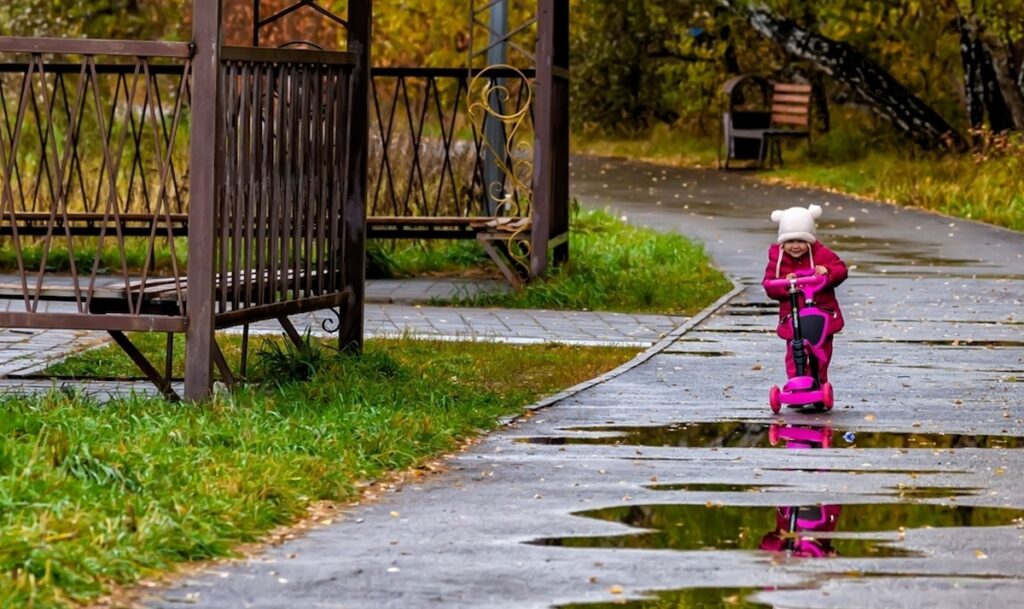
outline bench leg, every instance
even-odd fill
[[[214,363],[221,375],[223,381],[229,388],[235,386],[237,382],[236,378],[232,372],[216,339],[212,343],[212,358]]]
[[[306,346],[301,335],[300,334],[287,316],[281,316],[277,318],[288,337],[299,350],[304,349]]]
[[[173,379],[173,365],[174,343],[174,333],[168,331],[167,336],[165,352],[165,370],[164,375],[166,379]]]
[[[488,256],[494,261],[503,275],[516,290],[521,290],[524,284],[523,278],[510,265],[506,256],[495,247],[494,240],[486,237],[482,235],[478,235],[478,239]]]
[[[123,332],[114,330],[107,331],[114,340],[147,377],[150,379],[165,398],[171,401],[180,401],[180,398],[173,389],[169,377],[165,377],[158,372],[145,356],[130,340]]]

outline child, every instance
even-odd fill
[[[779,225],[777,242],[769,246],[768,261],[764,277],[764,287],[768,297],[780,301],[777,335],[787,341],[786,367],[789,379],[797,375],[791,345],[793,333],[790,317],[791,311],[788,289],[783,287],[768,287],[767,280],[781,278],[793,278],[797,270],[813,270],[814,274],[827,276],[827,286],[816,295],[815,305],[832,314],[831,333],[837,333],[844,327],[844,321],[833,289],[847,278],[847,266],[835,253],[815,239],[815,219],[821,215],[822,209],[817,205],[811,205],[807,208],[795,207],[771,212],[771,219]],[[827,355],[826,361],[818,363],[819,382],[823,383],[828,380],[827,372],[832,353],[832,335],[830,334],[822,347]]]

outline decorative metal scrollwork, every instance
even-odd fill
[[[338,332],[341,326],[341,314],[340,310],[332,307],[327,309],[334,317],[326,317],[321,323],[321,327],[326,333],[331,334]]]
[[[524,73],[511,65],[495,64],[482,69],[473,76],[468,87],[467,100],[469,117],[479,133],[484,134],[486,121],[498,121],[503,127],[503,149],[497,150],[487,136],[482,137],[483,151],[488,154],[503,175],[502,179],[488,182],[484,176],[484,189],[489,201],[494,201],[493,216],[529,218],[532,210],[533,147],[531,134],[524,131],[525,124],[530,115],[533,91],[531,82]],[[495,220],[495,230],[509,230],[508,253],[517,263],[527,265],[530,254],[530,242],[527,236],[531,222],[503,222]],[[520,85],[517,95],[513,96],[513,81],[518,81]]]

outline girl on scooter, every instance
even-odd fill
[[[772,211],[771,220],[779,224],[777,242],[770,245],[763,285],[768,297],[780,302],[777,336],[787,341],[786,367],[789,379],[797,375],[792,349],[793,328],[789,318],[792,312],[787,288],[767,285],[769,280],[782,278],[793,279],[798,271],[812,271],[817,275],[825,275],[827,279],[826,287],[816,295],[816,303],[818,307],[832,314],[831,331],[823,347],[827,357],[818,367],[819,380],[822,384],[828,380],[827,373],[833,346],[832,335],[843,329],[844,321],[834,290],[847,278],[848,271],[845,263],[831,250],[815,238],[815,219],[821,216],[822,210],[819,205],[811,205],[807,208],[797,207]]]

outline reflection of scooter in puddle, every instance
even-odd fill
[[[837,555],[830,538],[818,539],[815,534],[835,532],[841,511],[840,505],[812,505],[810,506],[781,506],[776,509],[776,529],[764,535],[760,543],[760,549],[771,552],[784,552],[788,555],[800,557],[825,557]],[[773,447],[784,441],[786,448],[797,449],[830,448],[831,444],[832,429],[827,427],[818,428],[792,425],[772,424],[769,429],[769,440]]]

